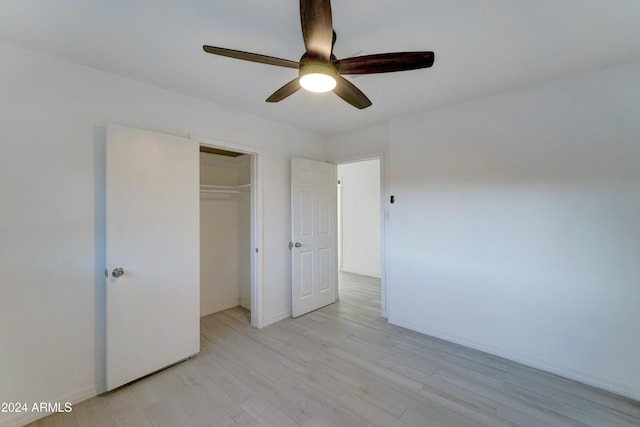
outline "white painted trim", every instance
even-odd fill
[[[384,152],[375,152],[373,153],[334,159],[333,163],[337,165],[344,164],[353,163],[371,160],[379,160],[380,165],[380,245],[381,251],[380,255],[381,305],[381,317],[388,318],[387,292],[386,269],[387,262],[386,251],[386,235],[385,231],[386,219],[386,200],[387,190],[385,172],[385,156]]]
[[[233,308],[238,306],[241,302],[239,298],[236,299],[230,299],[223,301],[216,301],[216,303],[212,305],[204,307],[205,308],[204,312],[199,313],[202,317],[222,311]]]
[[[265,319],[264,320],[264,327],[268,326],[275,323],[285,319],[291,318],[292,316],[292,311],[290,310],[285,310],[287,311],[280,312],[270,316]]]
[[[262,271],[263,257],[263,250],[262,246],[263,234],[263,202],[262,193],[263,189],[262,180],[262,150],[256,147],[241,144],[192,134],[190,138],[197,140],[200,145],[233,151],[251,155],[252,160],[250,165],[251,175],[251,246],[253,253],[251,260],[251,325],[259,329],[267,325],[264,320],[263,315],[263,275]]]
[[[211,193],[230,194],[242,193],[246,193],[250,192],[251,188],[251,184],[237,185],[230,186],[222,185],[208,185],[200,184],[200,195]]]
[[[106,383],[101,383],[96,385],[92,385],[72,393],[69,393],[60,397],[41,400],[43,402],[52,402],[50,403],[60,402],[63,406],[67,401],[75,405],[94,397],[106,391]],[[20,427],[50,415],[52,413],[27,412],[23,413],[13,414],[13,415],[0,421],[0,427]],[[27,402],[28,405],[32,405],[36,402]]]
[[[342,186],[343,176],[337,176],[337,187],[336,192],[337,196],[336,205],[337,210],[336,215],[336,234],[337,266],[337,270],[338,272],[342,271],[343,263],[343,244],[342,240],[343,216],[343,195]],[[339,290],[336,286],[336,299],[339,299]],[[336,175],[337,173],[337,166],[336,168]]]
[[[398,326],[430,336],[507,359],[510,361],[518,363],[572,380],[580,383],[598,388],[625,397],[638,401],[640,401],[640,388],[627,384],[620,383],[604,379],[600,377],[574,369],[573,368],[552,363],[526,355],[513,352],[499,346],[484,342],[457,336],[442,334],[418,324],[401,320],[397,320],[393,315],[388,320],[390,324]]]

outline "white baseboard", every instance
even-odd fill
[[[200,317],[204,317],[211,314],[217,313],[221,311],[236,307],[241,304],[240,303],[239,299],[232,299],[234,300],[220,301],[216,302],[215,304],[211,304],[201,308]]]
[[[518,363],[594,387],[625,397],[638,401],[640,401],[640,388],[633,385],[620,383],[612,381],[567,367],[556,364],[551,362],[512,352],[494,345],[462,337],[443,334],[425,327],[401,320],[399,320],[392,316],[390,316],[387,321],[391,324],[409,329],[420,333],[487,353]]]
[[[367,271],[357,271],[357,269],[353,269],[345,268],[344,267],[340,269],[340,272],[354,274],[374,279],[381,279],[381,276],[379,272]]]
[[[248,310],[251,310],[251,302],[250,298],[242,298],[241,296],[239,303],[240,306]]]
[[[40,402],[53,403],[59,402],[63,408],[66,402],[70,402],[72,406],[94,397],[106,391],[106,384],[102,383],[84,388],[84,389],[58,397],[42,400]],[[8,418],[0,419],[0,427],[20,427],[45,417],[51,414],[51,412],[26,412],[14,414]],[[26,403],[32,407],[35,402],[28,402]]]
[[[265,327],[277,322],[291,317],[292,313],[290,310],[286,310],[288,311],[285,311],[268,316],[263,319],[263,323],[262,327]]]

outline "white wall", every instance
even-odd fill
[[[325,146],[327,161],[341,163],[345,161],[370,157],[375,154],[382,154],[386,155],[388,143],[388,124],[381,124],[376,126],[348,133],[330,137],[325,140]]]
[[[391,207],[387,274],[389,322],[500,355],[640,399],[640,225],[640,84],[640,61],[530,88],[393,120],[389,128],[388,180],[397,202]]]
[[[200,184],[209,185],[236,186],[235,185],[250,183],[250,178],[246,178],[246,182],[242,182],[246,175],[244,161],[240,160],[249,157],[245,155],[234,157],[202,152],[200,154]]]
[[[380,159],[368,160],[337,165],[337,169],[340,182],[340,208],[339,217],[341,228],[341,270],[347,272],[380,278]]]
[[[240,258],[239,220],[240,216],[239,203],[235,195],[225,194],[209,194],[205,193],[200,195],[200,316],[204,316],[230,308],[238,306],[240,302],[239,272],[242,264],[250,266],[250,254],[245,254],[244,260]]]
[[[0,401],[54,402],[77,401],[104,390],[105,345],[104,324],[104,141],[106,123],[116,123],[181,135],[196,134],[258,147],[264,151],[261,163],[264,204],[263,265],[264,319],[266,324],[285,318],[290,314],[290,254],[286,246],[290,235],[289,178],[289,157],[294,156],[325,159],[321,140],[314,135],[164,90],[31,52],[3,43],[0,47],[0,243]],[[25,422],[0,413],[0,425],[15,425]]]

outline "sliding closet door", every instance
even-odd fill
[[[197,142],[169,135],[118,126],[108,126],[106,151],[107,219],[107,390],[113,389],[193,355],[199,351],[199,158]]]

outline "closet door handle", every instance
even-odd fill
[[[114,268],[112,272],[112,276],[115,278],[118,278],[124,275],[124,269],[119,267],[118,268]]]
[[[294,244],[293,242],[289,242],[289,248],[291,251],[293,247],[294,247],[298,248],[302,246],[302,244],[298,242],[297,242]]]

